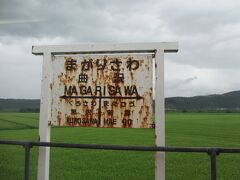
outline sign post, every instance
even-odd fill
[[[152,127],[153,107],[153,89],[155,88],[155,113],[156,126],[155,130],[156,138],[156,146],[165,146],[164,101],[164,53],[169,52],[177,52],[178,48],[178,44],[173,42],[164,42],[162,43],[146,43],[124,44],[91,44],[73,45],[41,46],[33,46],[32,53],[36,55],[43,55],[43,66],[40,114],[40,119],[39,134],[41,142],[50,142],[50,132],[51,126],[64,126],[99,127],[112,128],[116,127],[127,128],[148,128]],[[39,147],[38,172],[38,180],[49,180],[49,147]],[[163,152],[156,152],[156,172],[155,176],[157,180],[165,180],[165,157]],[[156,64],[156,74],[153,73],[154,61]],[[155,87],[153,86],[153,81],[155,81]]]

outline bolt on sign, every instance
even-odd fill
[[[76,126],[99,127],[112,127],[135,128],[147,128],[151,127],[152,121],[152,95],[153,87],[152,54],[127,54],[123,55],[119,54],[109,55],[83,55],[57,55],[53,57],[53,78],[51,95],[52,99],[52,118],[51,116],[52,125],[59,126]]]

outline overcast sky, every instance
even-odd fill
[[[197,1],[189,0],[161,0],[153,1],[139,0],[135,1],[123,0],[119,1],[101,0],[96,1],[86,0],[53,0],[49,1],[45,0],[0,0],[0,7],[0,98],[40,98],[42,60],[42,56],[35,56],[31,54],[31,45],[70,44],[96,42],[112,42],[116,43],[127,42],[146,42],[179,41],[179,53],[165,54],[165,94],[167,97],[176,96],[187,96],[204,95],[216,93],[217,94],[240,89],[240,1],[232,0],[214,0],[216,1],[206,0]]]

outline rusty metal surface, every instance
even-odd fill
[[[54,126],[76,126],[99,127],[112,127],[135,128],[150,128],[152,123],[152,92],[153,88],[152,55],[150,54],[101,55],[86,55],[80,54],[78,55],[68,55],[54,56],[52,61],[53,65],[53,80],[50,86],[52,96],[51,120],[50,124]]]

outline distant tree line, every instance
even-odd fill
[[[165,104],[166,110],[171,111],[192,112],[192,111],[197,112],[226,112],[239,112],[240,110],[240,91],[233,91],[235,92],[231,92],[219,95],[198,96],[192,97],[178,97],[166,98],[165,100]]]
[[[40,100],[38,99],[0,99],[0,111],[24,112],[39,112],[40,106]]]
[[[198,96],[192,97],[177,97],[165,98],[165,107],[166,111],[187,112],[230,112],[240,112],[240,91],[233,91],[235,92],[231,92],[219,95]],[[40,106],[40,100],[38,99],[0,99],[0,111],[4,111],[27,112],[39,112]],[[153,109],[155,109],[155,101],[153,101]]]
[[[38,108],[21,108],[20,107],[19,112],[24,113],[39,113],[40,111],[40,109]]]

